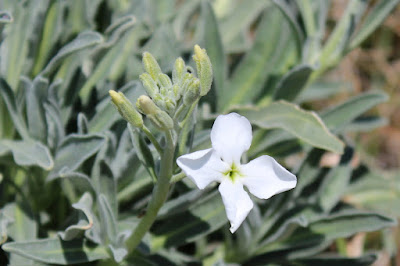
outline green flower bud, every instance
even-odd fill
[[[197,71],[200,81],[200,86],[201,90],[200,95],[202,96],[206,95],[211,88],[212,81],[213,79],[213,75],[211,62],[205,50],[206,49],[202,49],[197,45],[195,45],[194,50],[195,56],[194,54],[193,58],[196,63]]]
[[[148,73],[144,73],[139,76],[139,77],[148,95],[153,98],[157,95],[158,91],[158,87],[156,82],[153,79]]]
[[[162,73],[161,69],[156,60],[150,53],[146,52],[143,53],[143,57],[142,59],[143,65],[147,73],[149,73],[153,80],[158,80],[158,75]]]
[[[152,121],[155,126],[161,130],[165,130],[172,129],[173,127],[173,121],[171,117],[164,111],[154,104],[154,103],[148,96],[144,95],[143,95],[138,98],[138,99],[136,104],[139,110],[145,114]]]
[[[160,109],[148,96],[144,95],[141,95],[137,100],[136,105],[139,110],[143,113],[147,115],[153,115],[157,113]]]
[[[189,86],[185,93],[184,92],[183,101],[184,105],[188,106],[195,102],[200,96],[200,83],[199,79],[194,79],[189,85]]]
[[[142,129],[143,123],[142,115],[136,110],[132,104],[125,96],[122,92],[118,92],[111,90],[110,89],[109,94],[113,102],[121,116],[128,122],[134,126]]]
[[[167,89],[172,87],[172,83],[168,75],[162,73],[158,75],[158,82],[160,86],[160,87],[167,88]]]
[[[168,130],[173,128],[174,126],[174,124],[172,119],[165,111],[161,111],[159,112],[153,116],[149,117],[153,122],[154,124],[158,124],[160,129],[163,130]]]
[[[174,84],[181,82],[186,71],[186,68],[184,60],[180,57],[175,61],[175,67],[172,73],[172,79]]]

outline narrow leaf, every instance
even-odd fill
[[[63,241],[58,238],[49,238],[40,240],[19,242],[14,242],[5,244],[1,247],[4,251],[17,254],[30,259],[45,263],[66,265],[73,264],[84,263],[101,259],[105,259],[109,257],[107,252],[102,246],[94,246],[84,240]]]

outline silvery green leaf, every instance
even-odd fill
[[[15,242],[5,244],[1,247],[4,251],[19,255],[33,260],[45,263],[66,265],[71,264],[83,263],[102,259],[106,259],[109,257],[107,252],[103,247],[94,245],[87,241],[83,240],[62,241],[60,238],[48,238],[39,240]]]
[[[376,254],[366,254],[359,257],[351,258],[330,254],[323,254],[309,258],[299,259],[294,261],[295,264],[300,266],[304,265],[313,266],[321,265],[332,266],[340,265],[363,266],[367,266],[371,265],[375,262],[378,257]]]
[[[33,81],[31,87],[28,88],[26,92],[26,113],[28,125],[29,132],[31,137],[42,142],[46,140],[46,131],[47,127],[46,122],[45,112],[43,104],[47,98],[47,91],[49,83],[47,79],[40,76],[37,76]]]
[[[218,109],[225,111],[237,104],[246,104],[256,97],[261,91],[270,74],[286,61],[281,58],[292,55],[287,48],[284,53],[282,47],[291,43],[290,39],[295,37],[291,33],[290,29],[283,16],[275,6],[272,6],[265,11],[256,31],[256,35],[253,46],[250,51],[246,53],[244,57],[234,71],[229,81],[225,83],[226,88],[223,96],[218,101]],[[269,46],[264,44],[269,42]]]
[[[221,19],[220,27],[221,31],[221,36],[223,41],[224,47],[229,47],[234,39],[243,32],[249,30],[252,23],[254,22],[270,3],[268,2],[253,0],[248,1],[239,1],[237,4],[229,6],[232,10]]]
[[[141,162],[145,167],[148,172],[152,178],[154,182],[157,180],[157,176],[155,170],[155,164],[153,155],[150,149],[148,144],[146,142],[140,131],[128,124],[129,131],[131,138],[136,154]]]
[[[51,170],[54,165],[53,159],[47,146],[45,146],[41,143],[37,141],[29,140],[14,140],[16,141],[3,139],[4,140],[0,140],[0,156],[10,153],[12,154],[14,159],[15,163],[21,166],[38,166],[46,170]]]
[[[83,49],[99,44],[103,42],[103,37],[99,33],[90,31],[86,31],[79,34],[76,38],[59,50],[57,54],[53,57],[41,73],[42,76],[46,76],[50,74],[65,58],[72,54],[82,50]]]
[[[227,221],[225,210],[220,195],[217,193],[211,193],[208,197],[204,198],[196,204],[192,206],[186,211],[182,213],[179,213],[168,218],[165,222],[158,226],[156,224],[152,233],[154,235],[151,239],[151,250],[158,250],[163,247],[169,247],[191,242],[222,227]]]
[[[351,50],[357,47],[380,25],[381,25],[384,20],[389,14],[395,8],[399,2],[399,0],[381,0],[374,5],[372,9],[361,23],[358,30],[353,37],[349,45],[348,49]]]
[[[313,67],[309,65],[298,65],[285,74],[282,78],[277,85],[275,89],[274,99],[278,100],[282,99],[283,100],[292,101],[296,98],[298,94],[300,94],[303,88],[306,84],[309,78],[313,71]]]
[[[79,113],[77,119],[78,134],[83,135],[88,134],[88,120],[84,113]]]
[[[264,129],[275,128],[280,128],[284,129],[295,136],[313,146],[339,153],[343,152],[344,145],[338,138],[331,133],[319,117],[318,115],[313,112],[303,110],[293,104],[283,101],[279,101],[262,108],[244,108],[240,110],[240,113],[249,119],[254,124]]]
[[[352,168],[350,163],[354,153],[353,149],[346,147],[345,151],[341,158],[339,165],[331,169],[327,175],[324,178],[318,192],[318,201],[320,205],[325,212],[330,212],[333,208],[337,204],[341,197],[344,193],[349,184],[352,172]]]
[[[3,78],[0,78],[0,93],[5,104],[8,110],[10,116],[14,124],[14,126],[20,135],[25,139],[29,138],[29,135],[26,123],[25,122],[22,115],[19,111],[16,102],[15,96],[13,91],[8,84]]]
[[[226,60],[224,52],[224,48],[222,43],[221,36],[217,20],[214,13],[213,9],[211,5],[208,1],[202,1],[201,7],[201,11],[200,15],[197,35],[198,39],[198,44],[203,48],[205,48],[212,64],[214,81],[214,86],[218,95],[223,94],[224,84],[226,77],[227,73]]]
[[[387,101],[388,97],[386,93],[380,92],[368,92],[353,97],[342,103],[336,106],[331,107],[325,110],[320,114],[322,119],[325,123],[327,127],[334,131],[340,131],[349,123],[362,114],[376,105],[383,102]]]
[[[34,219],[32,211],[27,208],[29,207],[19,203],[10,203],[3,208],[4,214],[12,219],[12,223],[8,227],[8,235],[15,241],[27,241],[36,239],[38,230],[38,225]],[[10,259],[10,265],[34,265],[33,261],[30,260],[16,254],[11,254]]]
[[[77,203],[72,204],[73,208],[80,211],[77,224],[69,226],[64,232],[60,232],[58,233],[63,240],[68,241],[75,239],[82,235],[86,230],[90,230],[92,227],[94,222],[93,217],[94,215],[92,211],[93,201],[92,197],[90,193],[86,192],[80,199]]]
[[[114,216],[117,217],[118,213],[118,206],[116,194],[116,181],[110,168],[106,162],[101,159],[96,158],[91,174],[91,179],[96,191],[97,195],[102,195],[107,199]]]
[[[47,181],[50,181],[58,177],[60,170],[68,169],[69,171],[73,171],[77,169],[83,162],[96,153],[101,148],[105,141],[105,138],[101,135],[82,135],[70,134],[65,138],[56,152],[54,167],[47,178]]]

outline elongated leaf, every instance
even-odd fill
[[[69,226],[64,232],[59,232],[60,237],[64,240],[67,241],[77,238],[80,235],[85,231],[91,229],[93,225],[93,215],[92,210],[93,200],[90,193],[86,192],[77,203],[72,204],[72,207],[81,212],[79,216],[79,220],[77,224]]]
[[[96,158],[95,166],[93,167],[91,176],[97,195],[102,195],[107,198],[109,204],[114,216],[117,217],[118,211],[118,205],[116,195],[116,182],[114,178],[113,174],[108,164],[101,159]]]
[[[380,127],[386,126],[388,123],[388,119],[383,117],[371,116],[364,116],[366,117],[361,117],[357,118],[352,122],[345,127],[344,130],[346,132],[367,132]]]
[[[338,166],[332,168],[325,178],[322,184],[318,193],[319,195],[319,201],[320,205],[325,212],[328,212],[332,210],[338,202],[342,195],[344,194],[345,190],[349,184],[352,170],[350,164],[353,154],[353,150],[347,147],[344,153]]]
[[[310,65],[299,65],[294,68],[288,72],[285,76],[283,76],[281,80],[276,87],[275,92],[274,99],[281,99],[290,101],[294,100],[301,91],[306,84],[308,79],[312,73],[313,69]]]
[[[291,37],[290,30],[283,16],[277,8],[273,6],[266,10],[256,32],[256,37],[252,48],[245,56],[235,70],[229,82],[226,82],[224,91],[226,92],[220,100],[219,106],[220,110],[226,111],[231,105],[247,103],[259,93],[272,69],[277,67],[271,62],[278,52],[278,47],[281,52],[279,45],[281,41],[285,40],[286,45],[288,41],[287,36]]]
[[[22,116],[17,107],[17,106],[14,93],[7,83],[3,78],[0,78],[0,93],[7,107],[10,116],[13,121],[14,125],[14,126],[20,135],[25,139],[29,138],[29,135],[26,124],[22,117]]]
[[[150,175],[153,179],[154,182],[157,178],[155,171],[155,165],[153,155],[148,145],[141,134],[138,130],[134,128],[128,123],[129,132],[131,137],[132,143],[135,149],[137,155],[142,164],[143,164]]]
[[[61,62],[63,60],[70,55],[79,51],[86,48],[102,43],[103,39],[102,35],[96,32],[88,31],[81,33],[72,41],[59,50],[58,53],[54,56],[41,73],[42,76],[46,76],[50,74]]]
[[[179,245],[193,241],[198,238],[216,230],[225,224],[227,220],[224,207],[220,195],[216,192],[205,199],[194,206],[193,206],[187,211],[168,218],[166,222],[159,226],[154,226],[155,230],[153,231],[154,236],[151,241],[152,250],[157,250],[164,246],[167,247]]]
[[[290,24],[291,27],[293,32],[295,33],[298,45],[299,46],[300,46],[304,39],[304,33],[300,27],[299,23],[297,21],[296,15],[294,10],[292,10],[292,9],[288,3],[283,0],[273,0],[273,2],[281,11],[285,16]]]
[[[8,243],[3,245],[2,248],[4,251],[17,254],[30,259],[45,263],[67,265],[72,264],[83,263],[108,258],[107,252],[103,247],[90,245],[87,241],[78,240],[64,241],[58,238],[49,238],[40,240]]]
[[[104,143],[105,140],[103,136],[99,135],[79,135],[71,134],[63,141],[59,149],[57,150],[56,155],[54,168],[47,178],[47,181],[51,181],[59,175],[59,171],[63,169],[68,169],[70,171],[74,171],[87,159],[98,151]]]
[[[12,224],[9,226],[8,230],[9,236],[13,238],[14,241],[20,241],[35,240],[37,236],[38,229],[38,225],[34,219],[32,212],[27,207],[20,203],[11,203],[13,204],[6,205],[4,209],[3,209],[6,216],[11,217],[13,220]],[[33,261],[25,258],[16,254],[11,254],[10,259],[10,265],[34,265]]]
[[[46,101],[47,95],[48,80],[39,76],[32,82],[32,86],[27,90],[26,95],[26,112],[29,130],[30,136],[35,139],[43,141],[46,140],[46,128],[47,130],[45,113],[43,103]]]
[[[286,241],[271,243],[270,245],[263,249],[263,252],[291,249],[297,247],[303,247],[316,245],[322,242],[329,241],[338,238],[348,237],[358,232],[369,232],[378,230],[387,227],[395,225],[396,221],[388,217],[373,213],[368,213],[355,211],[344,213],[336,214],[311,224],[306,228],[298,228]]]
[[[254,124],[264,129],[275,128],[280,128],[284,129],[297,137],[313,146],[332,151],[338,153],[342,153],[344,145],[340,140],[331,133],[318,116],[313,112],[303,110],[293,104],[282,101],[279,101],[262,108],[252,109],[241,109],[240,113],[249,119]]]
[[[125,60],[134,45],[135,39],[137,32],[131,29],[130,28],[134,25],[131,23],[126,23],[128,27],[123,26],[119,27],[123,29],[123,34],[121,38],[116,41],[115,45],[108,50],[103,57],[82,87],[79,92],[79,95],[84,104],[88,102],[91,90],[97,84],[107,78],[111,71],[116,69],[115,62],[118,62],[122,54],[125,56],[121,58]],[[118,33],[118,38],[122,33]]]
[[[342,257],[330,254],[324,254],[311,258],[300,259],[295,261],[295,264],[301,266],[316,266],[320,265],[329,266],[335,266],[339,265],[344,266],[367,266],[372,265],[372,264],[377,258],[378,257],[374,254],[369,254],[361,256],[362,257],[350,258]]]
[[[357,47],[380,25],[392,10],[396,7],[400,0],[380,0],[372,9],[364,20],[359,28],[359,31],[356,33],[351,42],[348,49],[351,50]]]
[[[324,122],[328,128],[332,130],[337,131],[341,130],[343,127],[362,114],[376,105],[383,102],[387,101],[388,97],[385,93],[377,92],[369,92],[354,97],[350,99],[343,103],[333,107],[321,113],[321,117]]]
[[[249,29],[251,25],[264,10],[269,4],[268,2],[255,0],[249,0],[247,1],[241,1],[235,5],[233,5],[233,9],[230,15],[227,15],[221,22],[221,30],[224,46],[229,46],[232,42],[240,33]]]
[[[84,192],[91,191],[95,191],[93,183],[92,185],[92,180],[86,175],[82,173],[71,171],[68,167],[64,167],[58,172],[58,176],[57,177],[62,179],[69,180],[76,190]]]
[[[204,0],[201,6],[201,15],[199,19],[198,32],[199,30],[199,42],[200,46],[205,48],[212,64],[213,68],[214,82],[214,86],[216,89],[217,95],[223,94],[222,90],[224,89],[224,82],[226,78],[227,71],[226,70],[226,61],[221,36],[216,18],[212,7],[208,1]]]
[[[320,58],[321,66],[320,70],[323,71],[327,67],[336,63],[337,61],[343,53],[350,41],[350,37],[354,31],[356,24],[360,19],[364,11],[367,6],[367,1],[363,0],[356,0],[352,1],[349,1],[346,7],[346,9],[340,20],[335,27],[333,31],[323,48],[321,52]]]
[[[51,170],[54,164],[53,159],[48,148],[39,142],[28,140],[24,141],[0,140],[0,156],[11,152],[13,156],[15,163],[22,166],[38,166],[46,170]]]

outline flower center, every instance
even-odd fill
[[[231,169],[225,172],[224,175],[229,178],[233,182],[242,176],[242,174],[240,172],[238,167],[234,164],[232,164]]]

